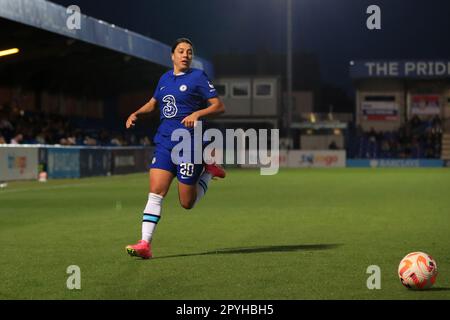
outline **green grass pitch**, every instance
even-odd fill
[[[157,228],[153,244],[155,258],[150,260],[129,257],[124,248],[139,239],[143,209],[147,199],[148,179],[147,173],[74,180],[53,180],[46,183],[30,182],[13,182],[0,191],[0,299],[295,299],[450,299],[450,169],[283,169],[275,176],[260,176],[257,170],[229,170],[226,180],[211,182],[207,196],[192,210],[185,210],[179,205],[175,181],[163,204],[162,218]],[[435,286],[428,291],[411,291],[402,286],[397,275],[397,267],[402,257],[411,251],[425,251],[436,259],[439,272]],[[66,268],[75,264],[81,268],[81,290],[68,290]],[[366,285],[369,265],[378,265],[381,269],[381,290],[369,290]]]

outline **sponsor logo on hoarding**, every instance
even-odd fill
[[[67,150],[64,150],[49,154],[49,166],[52,172],[68,172],[75,171],[75,172],[79,170],[79,161],[74,161],[77,159],[77,155],[72,152],[63,152]]]
[[[373,160],[369,163],[371,167],[418,167],[421,165],[420,164],[419,160]]]
[[[442,160],[438,159],[348,159],[346,163],[347,167],[370,167],[374,168],[389,167],[441,167],[446,164]]]
[[[116,156],[114,160],[115,164],[115,167],[122,167],[131,166],[135,166],[135,160],[133,155],[129,155],[131,156]]]
[[[288,158],[287,153],[280,153],[279,158],[279,163],[282,164],[286,164],[288,160]]]
[[[439,103],[440,97],[439,95],[415,95],[411,97],[411,114],[428,115],[439,115],[441,111],[440,102]]]
[[[22,175],[23,174],[27,166],[27,158],[26,156],[22,156],[8,155],[7,157],[8,165],[8,169],[19,169],[19,171]]]
[[[305,154],[301,156],[300,163],[303,164],[324,164],[327,166],[329,166],[333,164],[338,162],[338,156],[336,155],[321,155],[309,154]]]
[[[362,102],[362,112],[365,120],[376,121],[383,121],[398,120],[398,106],[396,103],[384,102],[374,101],[369,102]]]

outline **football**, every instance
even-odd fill
[[[431,256],[426,253],[422,252],[413,252],[405,256],[401,261],[398,268],[398,273],[401,283],[406,287],[410,289],[421,290],[429,288],[435,283],[437,275],[437,265],[435,260]]]

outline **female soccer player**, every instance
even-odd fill
[[[150,190],[147,203],[143,212],[142,233],[142,239],[136,244],[127,246],[126,249],[129,255],[141,257],[147,259],[152,257],[151,242],[157,224],[160,219],[162,202],[175,176],[178,180],[179,201],[183,208],[190,209],[206,194],[208,184],[213,177],[225,178],[225,171],[217,165],[195,164],[193,154],[190,162],[173,163],[171,157],[172,148],[179,142],[171,140],[171,135],[174,130],[181,128],[188,129],[193,140],[193,129],[196,121],[205,116],[223,113],[225,109],[224,105],[218,96],[214,87],[204,72],[190,67],[193,57],[193,46],[191,40],[184,38],[179,38],[172,47],[172,55],[173,69],[162,75],[151,99],[143,106],[129,116],[126,122],[126,128],[132,127],[140,114],[153,112],[159,105],[160,113],[160,124],[154,139],[156,147],[149,172]]]

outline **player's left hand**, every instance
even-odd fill
[[[198,116],[195,112],[190,115],[184,118],[181,122],[183,124],[188,128],[193,128],[199,117]]]

